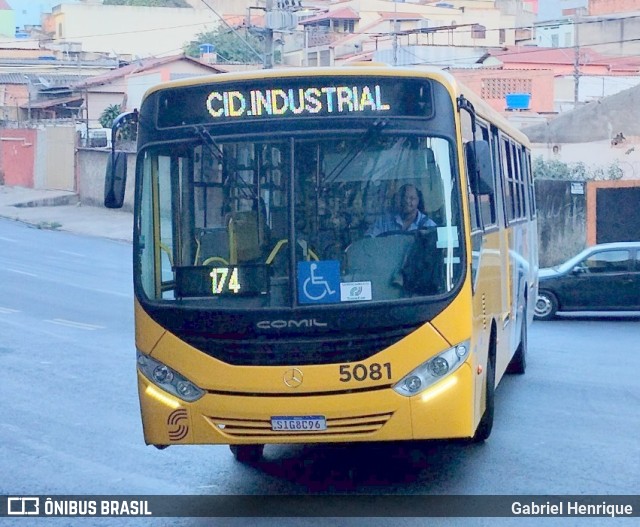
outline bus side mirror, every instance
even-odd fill
[[[488,142],[484,140],[476,140],[474,149],[474,142],[470,141],[465,144],[465,156],[472,192],[479,194],[494,194],[494,181],[492,164],[490,147]]]
[[[125,151],[116,149],[116,142],[123,139],[134,140],[137,134],[138,112],[134,109],[133,111],[120,114],[114,120],[112,124],[112,139],[111,154],[107,163],[105,178],[104,199],[104,205],[108,208],[120,208],[123,206],[125,193],[127,172],[127,155]]]
[[[108,208],[120,208],[123,206],[125,193],[127,172],[127,157],[126,152],[120,151],[113,151],[110,156],[107,163],[105,179],[104,200],[104,206]]]

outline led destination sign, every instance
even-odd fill
[[[184,298],[190,297],[245,296],[267,294],[269,285],[268,272],[267,266],[262,264],[243,264],[245,265],[212,267],[206,266],[192,266],[176,267],[176,288],[177,296]]]
[[[333,117],[418,117],[429,118],[433,116],[433,81],[426,79],[390,79],[383,77],[343,78],[309,78],[255,79],[250,81],[217,83],[168,88],[157,93],[157,128],[168,128],[201,124],[226,123],[284,118]]]
[[[352,113],[369,111],[378,112],[390,111],[391,106],[383,101],[381,85],[365,86],[324,86],[317,88],[280,89],[250,90],[247,94],[240,91],[212,91],[206,102],[206,109],[213,118],[228,117],[283,115],[290,113],[294,115],[328,113]]]

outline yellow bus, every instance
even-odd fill
[[[506,371],[525,372],[527,335],[537,291],[536,219],[529,147],[526,138],[447,73],[434,68],[406,69],[374,65],[353,67],[254,71],[194,78],[157,85],[146,93],[139,109],[114,121],[114,137],[132,125],[137,133],[135,181],[134,273],[137,375],[145,443],[160,447],[183,444],[228,444],[239,461],[251,461],[261,457],[265,444],[392,441],[443,438],[487,439],[493,424],[495,388]],[[122,153],[114,149],[105,184],[105,206],[122,206],[127,163]]]

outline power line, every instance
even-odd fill
[[[245,39],[233,27],[212,7],[209,4],[206,0],[201,0],[204,5],[208,8],[242,41],[249,49],[249,50],[261,60],[263,58],[261,54]]]
[[[83,39],[103,37],[135,34],[176,29],[191,27],[198,27],[202,26],[206,27],[207,23],[203,22],[199,23],[189,24],[143,29],[132,31],[124,31],[111,33],[107,33],[84,35],[74,35],[68,38],[77,39]],[[26,42],[39,43],[40,39],[20,39],[19,43]],[[0,40],[0,44],[12,44],[16,42],[15,40],[4,41]]]
[[[630,16],[603,18],[588,20],[583,19],[579,22],[571,22],[569,18],[557,21],[549,21],[542,24],[536,24],[532,25],[494,28],[485,28],[485,31],[516,30],[524,30],[558,26],[563,25],[580,25],[614,21],[639,19],[640,15],[628,15]],[[75,35],[70,38],[90,38],[125,35],[192,27],[206,26],[207,22],[197,23],[136,30],[86,35]],[[417,33],[426,33],[438,31],[451,31],[459,27],[458,33],[471,33],[474,29],[461,29],[475,24],[470,23],[458,26],[439,26],[417,30],[407,30],[398,32],[397,35],[405,35]],[[212,7],[205,0],[201,0],[211,11],[255,53],[258,58],[262,59],[262,55],[254,48]],[[365,36],[393,36],[394,32],[367,31],[361,32],[355,31],[344,35]],[[20,42],[27,42],[38,43],[40,39],[20,39]],[[15,43],[15,40],[0,40],[1,45]],[[304,33],[304,30],[292,29],[290,33]],[[483,2],[486,0],[477,0]]]
[[[567,50],[573,52],[573,47],[563,47],[561,48],[534,48],[521,51],[506,52],[494,56],[498,59],[503,56],[516,55],[522,55],[530,53],[538,53],[540,52],[558,49]],[[615,44],[627,42],[640,42],[640,38],[634,38],[630,39],[625,39],[617,41],[603,42],[596,44],[585,46],[590,48],[594,46]],[[473,56],[452,58],[447,60],[448,63],[463,63],[478,57],[474,54]],[[407,64],[407,66],[428,64],[432,61],[426,60],[420,60],[420,61]],[[581,61],[581,65],[585,65],[585,61]],[[615,59],[613,56],[611,60]],[[417,55],[411,53],[415,56]]]
[[[600,23],[610,21],[622,21],[638,19],[640,15],[628,15],[630,16],[613,17],[573,21],[566,19],[558,21],[549,21],[545,23],[532,26],[523,26],[500,28],[485,28],[485,31],[489,31],[535,29],[563,25],[581,26],[585,24]],[[345,34],[345,36],[374,36],[385,40],[394,39],[399,35],[406,36],[412,34],[454,30],[458,33],[472,32],[474,29],[460,29],[450,26],[441,26],[427,29],[384,32],[356,32]],[[91,38],[145,33],[190,27],[206,26],[206,23],[199,23],[144,29],[133,31],[125,31],[110,33],[74,36],[73,38]],[[206,0],[201,0],[209,9],[239,38],[244,42],[256,57],[262,60],[262,55],[245,40]],[[594,47],[604,45],[622,44],[628,42],[634,42],[640,40],[636,38],[622,39],[612,41],[586,44],[582,47]],[[501,54],[501,56],[516,54],[524,54],[537,52],[551,48],[532,48],[531,49],[514,51]],[[303,30],[294,29],[288,32],[292,34],[298,33],[303,34]],[[21,42],[40,42],[36,39],[21,39]],[[468,57],[467,59],[463,58],[452,59],[453,62],[468,60],[474,57]],[[8,44],[16,41],[0,41],[0,43]],[[551,49],[570,49],[563,47],[559,47]],[[465,24],[466,27],[474,24]],[[482,47],[493,47],[491,46],[478,46]]]

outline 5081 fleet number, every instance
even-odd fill
[[[387,362],[383,364],[377,363],[372,363],[367,366],[367,365],[359,363],[354,365],[348,364],[344,364],[339,366],[340,377],[339,378],[340,382],[348,382],[352,380],[361,382],[367,380],[379,381],[383,379],[387,380],[391,380],[391,364]]]

